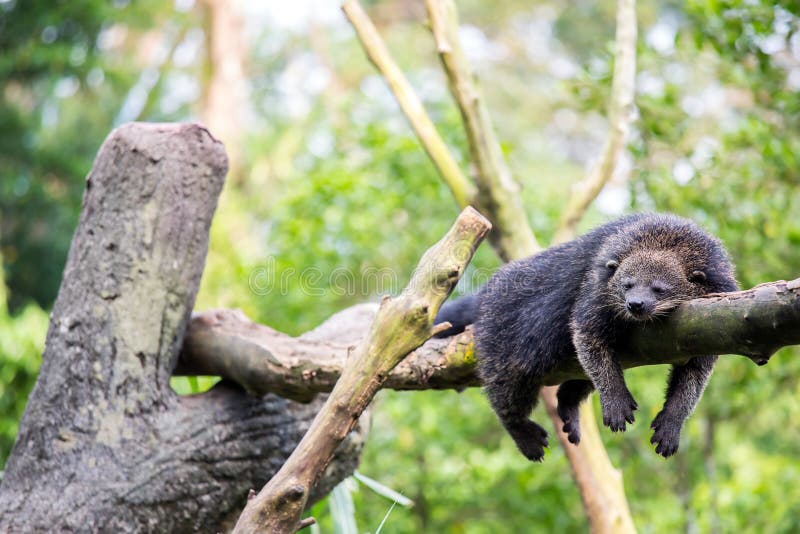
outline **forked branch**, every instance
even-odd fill
[[[462,47],[458,34],[459,27],[457,10],[453,0],[425,0],[431,27],[443,67],[448,79],[451,93],[458,104],[468,141],[471,159],[475,165],[475,177],[478,187],[478,205],[482,207],[494,224],[493,235],[488,236],[502,258],[506,261],[535,253],[539,248],[521,203],[520,186],[513,177],[503,155],[500,143],[495,133],[490,114],[478,87],[477,81]]]

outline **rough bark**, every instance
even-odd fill
[[[352,352],[330,396],[300,443],[280,470],[247,505],[234,529],[235,533],[266,532],[280,534],[291,534],[306,524],[300,517],[311,489],[332,458],[335,450],[350,431],[385,381],[387,376],[407,355],[436,333],[450,327],[449,323],[433,324],[436,314],[466,268],[475,250],[491,227],[490,223],[474,209],[466,207],[447,234],[424,254],[404,291],[396,297],[386,297],[380,305],[368,333]]]
[[[295,338],[266,326],[251,322],[240,310],[212,310],[197,314],[191,320],[178,366],[174,372],[178,375],[202,375],[223,376],[255,394],[273,393],[299,402],[310,402],[317,394],[330,392],[338,379],[347,356],[352,352],[352,344],[334,341],[328,333],[318,334],[320,328]],[[383,387],[396,390],[457,389],[480,385],[474,370],[474,347],[470,328],[469,333],[444,339],[433,338],[407,357],[389,374]],[[333,328],[347,330],[358,327],[358,337],[364,334],[364,325],[372,322],[379,305],[370,303],[354,306],[332,316],[321,328]]]
[[[279,469],[308,427],[320,403],[302,405],[273,396],[253,397],[234,384],[222,383],[206,394],[182,398],[174,394],[169,384],[198,287],[206,253],[209,227],[228,164],[223,147],[202,126],[129,124],[114,131],[104,143],[87,179],[82,212],[71,246],[59,293],[53,308],[41,370],[20,425],[19,433],[0,487],[0,531],[213,532],[222,529],[227,516],[238,514],[250,489],[259,487]],[[320,486],[322,493],[354,469],[360,445],[357,435],[341,450],[342,456]]]

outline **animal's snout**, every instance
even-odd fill
[[[640,313],[645,309],[645,304],[643,300],[637,298],[627,299],[626,305],[627,309],[632,313]]]

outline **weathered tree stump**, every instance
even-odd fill
[[[160,532],[217,532],[239,515],[250,489],[259,488],[279,469],[307,429],[321,403],[299,404],[271,395],[255,398],[233,383],[222,383],[203,395],[178,397],[169,385],[199,285],[208,244],[208,232],[227,168],[224,147],[201,126],[192,124],[170,125],[128,124],[115,130],[103,144],[87,180],[81,217],[73,239],[57,300],[53,309],[40,374],[32,392],[0,488],[0,532],[49,531]],[[347,440],[315,493],[323,494],[354,469],[362,445],[357,433]]]

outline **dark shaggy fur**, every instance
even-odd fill
[[[590,380],[569,380],[558,387],[558,412],[570,441],[576,444],[580,441],[578,406],[594,388],[599,392],[604,424],[614,431],[624,431],[627,423],[632,423],[637,405],[624,382],[623,373],[614,356],[617,342],[624,339],[628,328],[638,322],[657,319],[673,310],[680,302],[708,293],[737,290],[730,260],[719,241],[688,220],[669,215],[636,214],[605,224],[574,240],[502,267],[476,295],[459,299],[442,308],[436,321],[449,320],[454,326],[447,332],[456,333],[473,321],[478,352],[478,370],[492,406],[522,453],[531,460],[541,461],[547,442],[547,431],[529,419],[541,386],[541,377],[563,360],[577,357]],[[704,356],[672,368],[663,409],[652,422],[656,452],[667,458],[677,450],[682,426],[702,395],[717,356]]]

